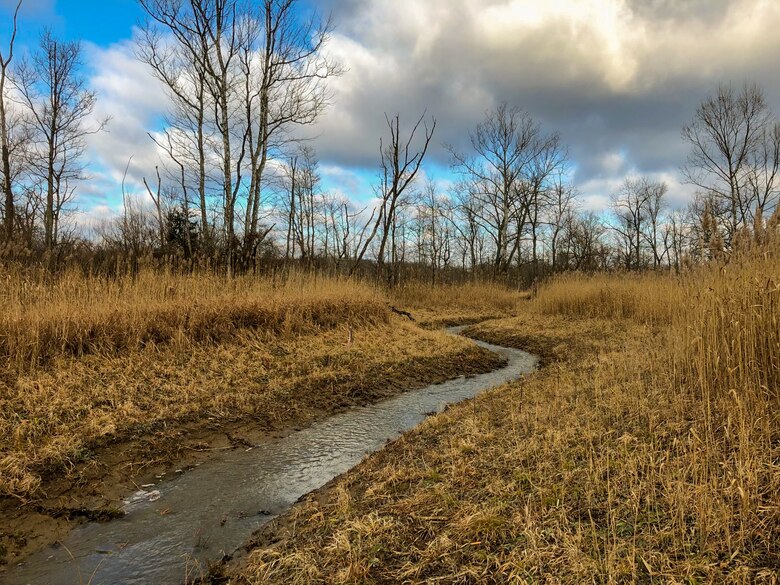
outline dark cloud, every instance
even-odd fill
[[[559,131],[570,150],[577,181],[587,205],[599,208],[627,174],[644,173],[669,181],[672,199],[681,205],[692,191],[681,184],[678,171],[688,153],[679,130],[691,118],[698,103],[721,82],[755,81],[763,85],[776,111],[780,112],[780,78],[775,74],[780,38],[774,33],[780,23],[780,2],[741,0],[308,0],[310,8],[332,13],[336,29],[329,49],[349,70],[333,83],[333,104],[315,128],[309,128],[332,188],[357,199],[371,197],[369,179],[378,165],[379,138],[387,132],[384,115],[398,112],[409,127],[425,110],[439,122],[431,159],[438,179],[445,179],[449,156],[444,144],[466,149],[469,130],[483,118],[485,111],[504,101],[522,107],[552,131]],[[140,177],[155,165],[159,155],[146,134],[165,109],[165,98],[146,69],[134,59],[129,41],[106,49],[88,47],[94,87],[99,93],[100,115],[113,115],[110,132],[95,137],[90,146],[109,180],[119,181],[131,156],[129,186],[140,191]]]
[[[334,83],[334,106],[318,126],[320,157],[332,164],[363,167],[376,165],[378,139],[384,130],[384,112],[399,111],[408,122],[425,110],[439,118],[438,142],[464,146],[468,131],[482,117],[485,110],[502,101],[518,105],[563,135],[577,164],[577,181],[613,180],[615,173],[638,172],[653,174],[674,174],[686,157],[679,130],[692,116],[697,104],[721,82],[757,81],[765,87],[771,102],[780,107],[780,85],[773,62],[780,49],[780,39],[773,32],[780,23],[780,4],[749,0],[563,0],[559,2],[476,0],[367,0],[328,0],[323,9],[333,11],[337,31],[330,49],[349,67],[349,72]],[[437,163],[447,163],[447,151],[438,146],[432,154]],[[605,164],[617,154],[624,158],[623,165]]]

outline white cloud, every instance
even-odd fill
[[[684,161],[686,149],[680,138],[680,127],[691,117],[698,102],[721,81],[755,80],[764,85],[776,110],[780,111],[780,84],[774,61],[780,50],[780,1],[755,0],[321,0],[323,11],[333,10],[336,30],[328,50],[349,69],[331,84],[334,103],[310,132],[323,164],[323,175],[335,191],[366,200],[367,179],[378,165],[378,140],[386,131],[384,114],[398,112],[409,123],[426,110],[440,120],[430,160],[445,168],[449,159],[443,143],[465,146],[468,130],[493,106],[503,100],[525,108],[549,128],[560,130],[577,164],[576,179],[589,207],[598,208],[629,172],[664,178],[670,185],[670,198],[680,205],[690,198],[691,188],[681,184],[677,169]],[[120,181],[129,157],[134,156],[130,174],[132,190],[142,192],[140,177],[151,174],[159,156],[145,132],[155,129],[166,106],[165,95],[146,67],[135,60],[130,40],[108,48],[88,47],[93,86],[99,94],[99,115],[112,115],[111,131],[94,137],[89,147],[106,184]]]
[[[90,137],[88,156],[95,166],[97,177],[113,184],[117,190],[116,196],[122,195],[119,188],[125,172],[128,167],[127,186],[134,192],[143,193],[142,176],[154,176],[154,167],[160,163],[160,152],[147,133],[156,130],[167,107],[167,97],[161,85],[152,75],[148,68],[134,57],[132,41],[125,41],[106,48],[90,45],[86,46],[89,65],[93,72],[89,84],[98,96],[97,106],[93,116],[93,124],[110,117],[106,130]]]
[[[680,154],[679,127],[691,116],[698,101],[722,80],[758,79],[780,106],[780,82],[774,74],[773,56],[780,47],[780,39],[773,33],[780,23],[780,3],[757,0],[544,0],[395,0],[332,1],[338,29],[329,50],[349,67],[348,73],[334,82],[335,102],[320,124],[322,158],[332,157],[342,164],[370,164],[375,159],[374,144],[383,131],[383,113],[399,110],[409,118],[426,109],[440,118],[440,141],[462,142],[468,128],[498,101],[508,101],[525,108],[565,135],[577,157],[600,156],[605,152],[624,150],[642,167],[656,165]],[[438,148],[433,154],[444,162],[444,152]],[[653,152],[643,152],[645,143],[653,143]]]

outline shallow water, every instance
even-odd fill
[[[75,528],[61,545],[40,552],[0,577],[0,581],[10,584],[55,585],[176,584],[194,580],[205,567],[238,549],[256,531],[275,516],[287,510],[302,496],[320,487],[357,464],[369,453],[379,450],[389,441],[418,425],[432,412],[441,412],[447,405],[462,401],[532,371],[538,359],[524,352],[477,342],[481,346],[504,356],[509,361],[506,367],[487,374],[458,379],[405,393],[380,403],[336,415],[301,431],[279,439],[268,440],[250,450],[227,451],[196,468],[138,492],[124,502],[124,518],[105,523],[91,523]]]

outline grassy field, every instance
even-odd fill
[[[496,389],[431,419],[324,490],[312,496],[258,536],[251,553],[230,579],[232,583],[624,583],[777,583],[780,579],[780,250],[776,244],[733,257],[727,265],[702,268],[678,278],[666,275],[569,277],[548,284],[516,317],[488,322],[470,329],[473,336],[534,351],[545,357],[545,367],[525,380]]]
[[[38,511],[68,501],[71,507],[92,506],[94,491],[103,494],[102,502],[122,495],[120,486],[112,492],[109,482],[118,480],[131,489],[133,476],[176,465],[186,449],[207,452],[225,431],[277,431],[306,425],[333,412],[384,398],[398,392],[459,375],[492,370],[501,360],[465,340],[428,330],[392,312],[390,307],[405,308],[412,297],[392,298],[371,285],[295,274],[283,279],[257,278],[224,279],[206,275],[185,276],[147,271],[134,278],[96,279],[72,271],[51,282],[45,274],[13,272],[3,275],[0,290],[4,311],[0,317],[0,511],[6,521],[0,532],[0,551],[22,548],[35,536],[25,533],[25,510]],[[502,310],[508,300],[462,303],[459,286],[436,290],[419,287],[413,308],[425,303],[424,295],[435,295],[438,303],[447,303],[466,320],[471,314]]]
[[[455,325],[469,324],[511,315],[517,312],[520,300],[527,298],[527,293],[519,293],[500,285],[485,282],[469,283],[453,286],[442,286],[432,287],[428,284],[410,281],[393,291],[393,301],[407,309],[422,326],[432,329]]]

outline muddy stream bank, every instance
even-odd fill
[[[456,379],[405,393],[379,403],[338,414],[283,438],[269,439],[245,449],[226,451],[197,467],[156,484],[146,485],[123,502],[124,516],[106,523],[89,523],[76,527],[60,544],[38,552],[0,575],[0,582],[9,584],[58,585],[81,583],[95,585],[124,584],[176,584],[194,580],[211,564],[231,554],[249,540],[252,534],[273,518],[289,509],[300,497],[322,486],[359,463],[366,455],[382,448],[386,443],[418,425],[429,415],[440,412],[448,405],[469,399],[484,391],[518,378],[536,367],[538,360],[529,353],[476,341],[479,345],[502,356],[507,362],[505,367],[486,374]],[[451,333],[459,333],[461,328],[451,328]]]

